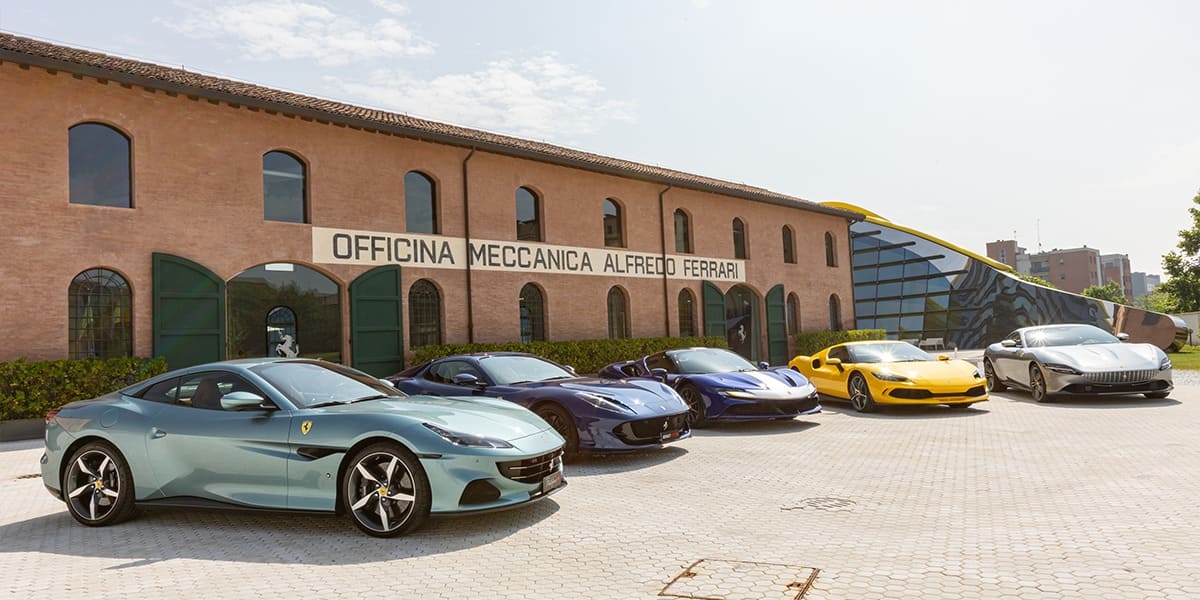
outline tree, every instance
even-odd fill
[[[1135,307],[1150,311],[1169,314],[1177,311],[1177,301],[1174,296],[1158,287],[1154,291],[1135,298],[1134,303]]]
[[[1047,280],[1038,276],[1020,273],[1014,273],[1014,275],[1024,281],[1047,287],[1054,289],[1058,288]]]
[[[1156,291],[1162,291],[1174,297],[1177,302],[1176,309],[1181,312],[1190,312],[1200,310],[1200,204],[1200,192],[1192,200],[1194,206],[1188,209],[1192,219],[1192,228],[1179,231],[1180,240],[1177,245],[1178,251],[1171,252],[1163,256],[1163,269],[1169,279],[1158,287]]]
[[[1082,290],[1082,295],[1089,297],[1113,302],[1121,304],[1126,304],[1129,302],[1122,290],[1119,284],[1115,281],[1110,281],[1103,286],[1091,286]]]

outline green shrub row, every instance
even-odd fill
[[[167,371],[167,363],[163,357],[153,358],[131,358],[61,360],[28,362],[23,359],[14,362],[0,363],[0,420],[42,418],[50,410],[74,401],[97,397]]]
[[[640,338],[624,339],[598,339],[567,341],[548,341],[495,343],[453,344],[422,346],[413,348],[416,364],[451,355],[479,352],[526,352],[547,358],[560,364],[573,366],[579,374],[595,373],[610,363],[634,359],[649,354],[665,350],[701,346],[727,348],[728,344],[724,337],[691,337]]]
[[[886,339],[886,329],[861,329],[859,330],[825,331],[801,333],[795,335],[795,354],[800,355],[812,355],[829,346],[851,341],[866,341]]]

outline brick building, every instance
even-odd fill
[[[862,215],[749,186],[81,50],[0,33],[0,151],[0,197],[6,217],[0,273],[7,291],[0,299],[0,360],[125,355],[165,355],[174,366],[235,356],[296,352],[335,359],[382,374],[396,370],[411,347],[417,344],[724,334],[743,355],[776,363],[788,358],[788,332],[853,326],[847,226]]]

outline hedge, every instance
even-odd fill
[[[837,344],[852,341],[886,340],[886,329],[862,329],[857,330],[826,331],[802,333],[796,334],[794,338],[794,346],[796,355],[812,355],[827,347]]]
[[[97,397],[120,389],[144,379],[167,372],[167,363],[164,358],[129,358],[62,360],[26,362],[23,358],[14,362],[0,363],[0,420],[43,418],[48,411],[74,401]]]
[[[537,355],[564,365],[571,365],[580,373],[595,373],[610,363],[634,359],[649,354],[665,350],[701,346],[727,348],[728,344],[724,337],[692,337],[641,338],[621,339],[596,339],[569,341],[551,341],[430,345],[412,348],[417,364],[452,355],[479,352],[525,352]]]

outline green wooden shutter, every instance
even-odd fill
[[[351,308],[351,354],[353,367],[378,377],[391,375],[403,369],[404,364],[403,321],[403,295],[400,266],[395,265],[376,267],[352,281],[349,289]]]
[[[724,296],[717,286],[710,282],[702,281],[702,291],[704,310],[704,332],[706,336],[725,337],[726,333],[725,301]]]
[[[175,369],[224,359],[226,355],[225,308],[225,282],[202,265],[180,257],[167,254],[153,253],[152,258],[153,300],[153,325],[154,355],[165,357],[170,368]]]
[[[768,362],[774,366],[786,365],[789,359],[788,351],[787,327],[784,289],[781,283],[771,288],[766,295],[766,307],[768,346]]]

